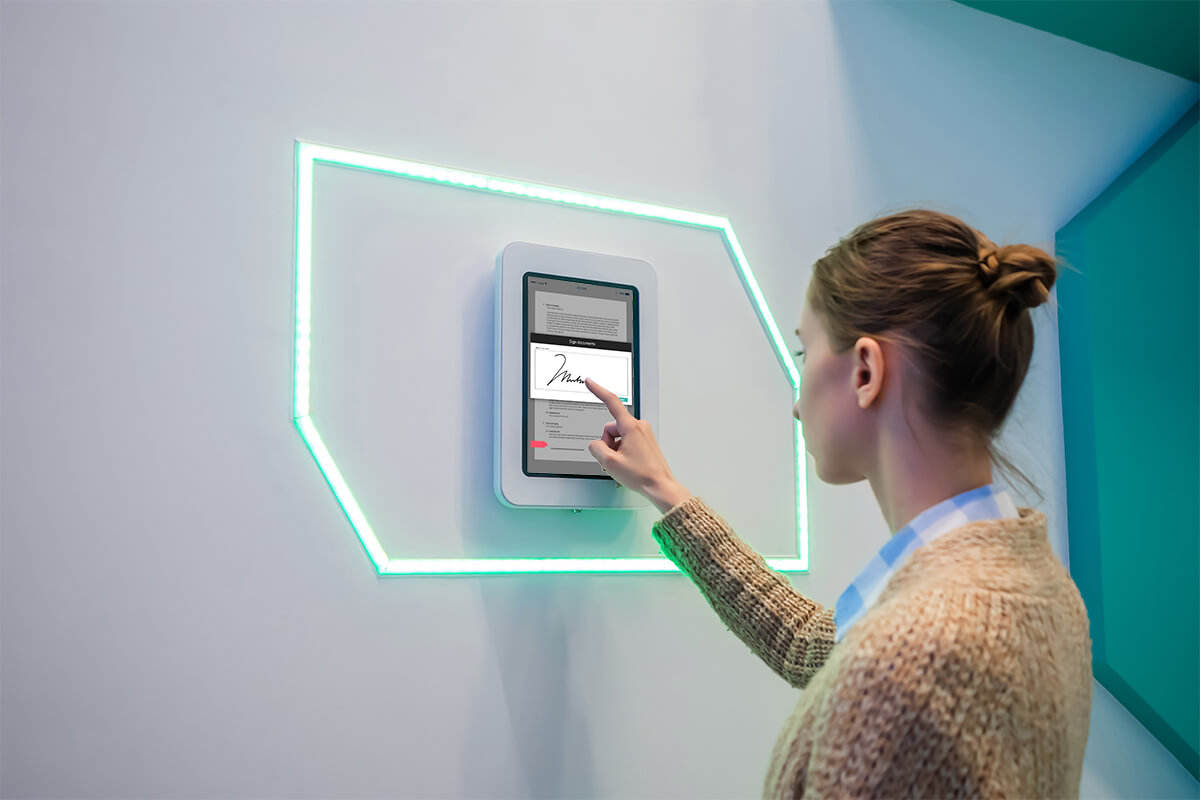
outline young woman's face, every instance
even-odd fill
[[[796,333],[801,342],[801,384],[800,397],[793,409],[793,416],[800,421],[806,450],[812,454],[819,476],[827,483],[841,485],[864,480],[864,475],[860,465],[868,454],[870,439],[868,421],[862,411],[856,391],[856,349],[841,355],[832,353],[820,320],[813,312],[806,297]]]

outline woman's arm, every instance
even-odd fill
[[[725,624],[779,675],[795,688],[803,688],[832,652],[836,629],[832,609],[827,609],[795,589],[782,574],[770,569],[763,558],[736,535],[727,522],[698,498],[684,494],[674,496],[686,498],[665,512],[665,516],[654,525],[652,534],[666,555],[689,576]]]

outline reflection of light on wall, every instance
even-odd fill
[[[506,574],[548,572],[637,572],[654,573],[679,572],[678,567],[667,558],[644,557],[628,558],[400,559],[388,557],[324,444],[310,416],[312,206],[313,170],[317,162],[375,171],[399,177],[598,210],[720,231],[774,351],[793,387],[794,403],[799,401],[800,376],[748,264],[730,222],[724,217],[509,179],[296,140],[296,256],[293,421],[380,575],[407,575]],[[796,508],[798,557],[767,557],[768,566],[781,571],[808,571],[805,454],[800,423],[794,420],[796,473]]]

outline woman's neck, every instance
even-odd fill
[[[886,437],[881,442],[878,463],[867,477],[893,537],[922,512],[961,493],[991,484],[993,479],[990,461],[986,453],[967,451],[927,441],[920,446],[898,447]]]

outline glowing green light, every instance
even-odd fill
[[[679,573],[679,568],[667,558],[485,558],[389,559],[324,444],[310,416],[311,355],[311,288],[313,171],[317,162],[374,171],[409,179],[615,213],[720,231],[773,349],[791,383],[795,400],[800,400],[800,376],[752,272],[730,222],[724,217],[510,179],[296,140],[296,249],[293,422],[380,575],[453,575],[563,573]],[[805,453],[800,423],[795,420],[797,557],[767,557],[768,566],[780,571],[808,571]]]
[[[503,558],[464,559],[460,558],[420,559],[392,559],[380,570],[380,574],[407,575],[440,575],[558,573],[653,573],[680,572],[674,563],[664,558],[639,557],[635,558]],[[798,558],[771,558],[766,560],[772,568],[782,571],[802,571],[806,569]]]

